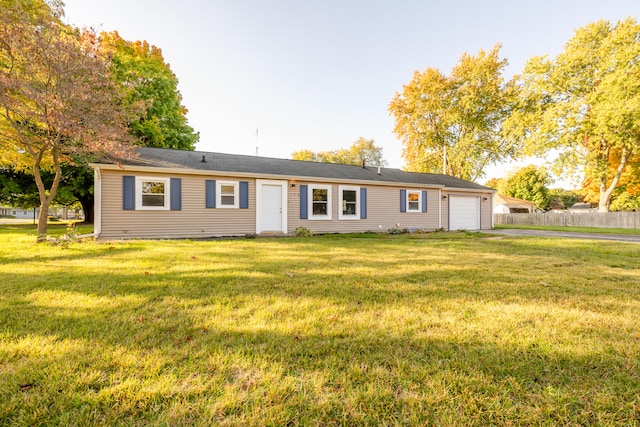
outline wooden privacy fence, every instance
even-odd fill
[[[617,212],[601,213],[597,212],[579,213],[565,212],[567,213],[550,212],[546,213],[525,213],[503,214],[494,214],[494,225],[531,225],[554,226],[569,226],[586,227],[611,228],[640,229],[640,212]]]

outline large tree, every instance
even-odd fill
[[[140,145],[162,148],[193,150],[200,137],[187,122],[187,109],[181,104],[182,97],[178,89],[178,79],[164,60],[161,49],[144,41],[126,41],[116,31],[100,34],[100,49],[111,58],[111,71],[116,82],[126,94],[126,102],[131,103],[142,102],[146,108],[144,115],[132,121],[129,125],[132,133]]]
[[[145,41],[137,41],[133,42],[125,40],[116,32],[100,33],[100,51],[110,59],[111,76],[125,96],[123,102],[128,105],[143,104],[146,108],[143,116],[134,118],[128,125],[130,133],[135,137],[137,145],[166,148],[193,150],[200,136],[187,122],[187,110],[181,103],[182,97],[178,89],[178,79],[164,60],[161,50]],[[94,202],[93,187],[93,172],[85,162],[75,162],[75,167],[63,168],[64,176],[61,184],[64,189],[72,193],[82,205],[85,216],[85,222],[92,223]]]
[[[349,148],[323,152],[314,152],[310,150],[301,150],[292,153],[292,160],[299,160],[346,164],[357,165],[365,164],[371,166],[386,166],[387,162],[383,159],[382,148],[375,145],[374,140],[370,140],[360,137]]]
[[[538,167],[530,165],[519,169],[510,175],[507,180],[506,195],[533,202],[541,209],[547,209],[551,199],[548,187],[552,181],[550,176],[545,167]]]
[[[509,136],[523,145],[525,154],[534,155],[547,154],[551,149],[560,152],[555,169],[568,173],[582,172],[586,180],[596,186],[598,192],[599,212],[609,211],[612,196],[631,160],[640,153],[640,25],[630,18],[612,25],[609,21],[600,21],[578,29],[564,47],[564,51],[552,59],[546,57],[534,57],[528,61],[519,80],[520,95],[519,106],[504,125]]]
[[[127,127],[132,118],[126,113],[135,109],[124,109],[119,92],[110,76],[109,65],[97,48],[97,39],[93,33],[86,31],[81,32],[64,25],[60,21],[63,11],[61,2],[55,1],[48,3],[38,0],[2,0],[0,19],[0,161],[16,169],[28,170],[33,173],[40,200],[38,227],[39,241],[46,234],[48,211],[62,178],[62,164],[69,159],[102,153],[113,153],[126,156],[132,140]],[[54,177],[50,186],[46,186],[42,177],[42,170],[52,170]]]
[[[501,136],[501,123],[509,114],[512,96],[511,85],[504,82],[502,75],[508,61],[499,57],[500,44],[488,52],[482,50],[475,56],[464,53],[448,77],[435,68],[428,68],[423,72],[415,72],[412,80],[394,97],[389,106],[390,113],[395,119],[394,131],[403,143],[403,156],[410,171],[437,173],[441,172],[472,181],[481,177],[488,165],[511,158],[515,153],[514,147]]]

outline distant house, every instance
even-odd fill
[[[31,209],[27,209],[17,208],[9,206],[0,206],[0,217],[10,217],[18,219],[33,219],[38,217],[39,212],[39,208]]]
[[[535,212],[536,204],[532,202],[508,196],[502,195],[495,193],[493,197],[493,213],[531,213]]]
[[[436,174],[413,173],[391,168],[366,167],[227,154],[139,147],[133,159],[105,160],[91,164],[95,172],[95,236],[106,239],[141,238],[205,238],[209,237],[260,234],[294,234],[297,227],[305,227],[315,233],[343,233],[387,230],[391,228],[465,230],[492,229],[492,189],[454,177]]]
[[[575,204],[569,208],[569,212],[578,214],[585,213],[595,212],[598,210],[597,209],[590,207],[592,206],[588,203],[577,203]]]

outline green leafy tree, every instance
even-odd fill
[[[25,209],[32,209],[38,207],[40,203],[38,192],[33,176],[22,172],[15,171],[10,168],[4,168],[0,167],[0,204]]]
[[[609,211],[611,197],[629,163],[640,151],[640,25],[630,18],[612,25],[609,21],[600,21],[578,29],[565,46],[564,51],[554,58],[536,57],[528,61],[518,83],[520,94],[518,107],[505,124],[506,135],[523,146],[524,154],[541,155],[553,150],[561,152],[555,167],[556,172],[574,173],[580,170],[588,182],[594,183],[599,193],[599,212]]]
[[[625,191],[621,191],[614,196],[611,205],[611,211],[640,211],[640,195],[636,194],[630,194]]]
[[[61,165],[70,159],[77,159],[102,153],[110,153],[126,156],[132,141],[127,126],[137,111],[134,105],[124,109],[121,95],[110,76],[109,65],[98,49],[97,39],[93,33],[85,31],[81,32],[64,25],[60,21],[63,11],[61,2],[48,4],[38,0],[1,0],[0,27],[0,162],[17,170],[28,170],[33,174],[40,200],[38,227],[39,241],[46,232],[49,207],[56,196],[63,174]],[[53,180],[50,186],[45,185],[42,174],[45,170],[53,172]]]
[[[182,98],[178,88],[178,79],[164,60],[161,50],[145,41],[137,41],[133,42],[122,39],[117,32],[100,34],[100,50],[111,59],[110,68],[112,76],[121,90],[126,94],[125,103],[129,105],[144,104],[145,114],[128,123],[130,133],[136,138],[136,144],[154,147],[193,150],[200,136],[187,122],[187,109],[181,105]],[[93,223],[94,214],[93,172],[84,161],[74,162],[75,166],[64,168],[64,178],[61,184],[65,191],[71,192],[81,204],[85,215],[85,222]]]
[[[308,150],[302,150],[292,153],[292,159],[297,160],[314,161],[321,162],[359,165],[363,164],[371,166],[386,166],[387,162],[383,159],[382,148],[375,145],[374,140],[368,140],[361,137],[348,148],[333,151],[321,152],[315,152]]]
[[[403,87],[403,91],[396,94],[389,106],[389,111],[396,121],[394,131],[403,143],[403,156],[410,171],[438,173],[443,172],[460,178],[474,181],[482,176],[488,165],[508,159],[515,155],[516,149],[500,135],[502,122],[508,116],[512,103],[512,86],[504,82],[502,75],[508,61],[499,58],[499,43],[490,52],[480,51],[476,57],[464,53],[448,77],[432,67],[421,73],[416,71],[411,81]]]
[[[126,94],[125,103],[131,105],[142,104],[146,107],[144,115],[128,123],[130,133],[136,138],[136,144],[155,147],[193,150],[199,138],[199,134],[188,125],[186,117],[187,109],[181,105],[182,98],[178,88],[178,79],[164,60],[161,50],[145,41],[130,42],[121,38],[117,32],[100,34],[100,51],[111,59],[110,68],[112,76],[121,90]],[[63,168],[63,178],[61,182],[61,190],[72,194],[81,203],[86,223],[92,223],[94,216],[93,172],[84,161],[80,160]]]
[[[133,42],[122,39],[116,31],[100,34],[100,50],[111,58],[111,72],[117,83],[126,94],[126,101],[131,104],[142,102],[145,106],[145,115],[134,120],[129,125],[132,133],[141,145],[153,147],[193,150],[200,137],[187,122],[187,109],[181,104],[182,97],[178,89],[178,79],[164,60],[161,49],[144,41]]]
[[[579,202],[581,199],[579,194],[573,191],[558,188],[549,190],[549,209],[567,209]]]
[[[506,195],[533,202],[541,209],[547,209],[549,205],[550,197],[548,186],[552,181],[548,172],[544,167],[538,167],[531,165],[520,169],[508,178],[507,183]]]

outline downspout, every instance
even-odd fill
[[[99,238],[101,231],[101,213],[102,197],[101,195],[102,191],[102,187],[101,172],[99,166],[95,166],[94,169],[94,234],[94,238]]]

